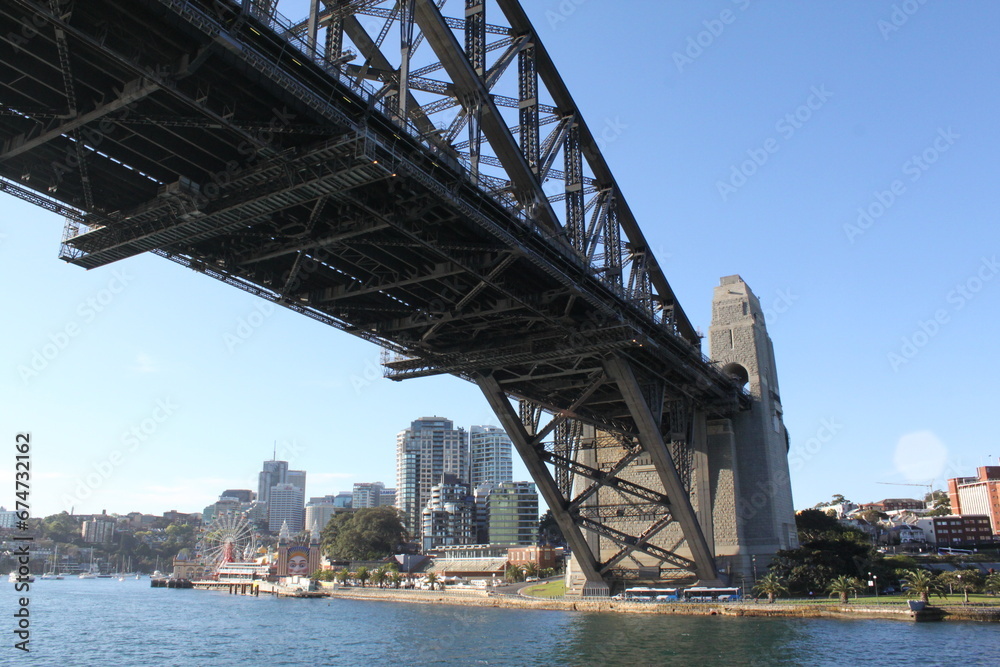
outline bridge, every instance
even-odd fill
[[[383,347],[387,375],[396,380],[449,373],[479,385],[561,526],[583,580],[595,591],[624,572],[622,563],[671,568],[710,582],[719,579],[712,509],[717,474],[707,448],[706,424],[753,413],[756,386],[741,363],[723,369],[700,352],[700,337],[684,314],[582,114],[517,0],[310,0],[309,16],[298,22],[281,15],[274,0],[11,0],[0,7],[0,189],[66,218],[60,258],[90,270],[148,251]]]

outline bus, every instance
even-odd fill
[[[618,599],[636,601],[670,601],[679,599],[677,588],[627,587]]]
[[[683,590],[682,595],[682,599],[686,601],[701,602],[710,602],[737,601],[742,599],[741,589],[737,587],[690,587]]]

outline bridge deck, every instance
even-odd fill
[[[714,413],[735,410],[743,399],[737,388],[667,323],[655,320],[601,278],[555,226],[526,217],[507,194],[475,182],[455,151],[392,113],[391,107],[340,69],[322,66],[232,3],[171,0],[98,0],[73,4],[71,16],[53,19],[39,3],[17,0],[0,7],[2,50],[0,133],[0,175],[8,192],[28,191],[75,209],[62,255],[68,261],[91,269],[150,250],[383,346],[398,354],[387,366],[395,379],[447,372],[466,377],[488,368],[507,392],[615,431],[637,432],[616,385],[600,377],[603,360],[613,350],[631,360],[646,380],[665,384],[667,399],[686,398]]]

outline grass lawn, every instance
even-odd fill
[[[542,598],[552,598],[563,597],[565,594],[565,580],[561,578],[556,580],[543,583],[539,585],[529,587],[523,591],[525,595]]]

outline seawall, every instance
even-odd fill
[[[337,598],[424,604],[447,604],[485,607],[614,613],[668,614],[798,618],[860,618],[914,621],[958,620],[1000,622],[1000,607],[968,607],[957,605],[927,608],[921,611],[912,611],[905,605],[824,604],[764,603],[648,603],[616,601],[608,599],[574,599],[570,598],[544,599],[513,595],[488,594],[484,591],[416,591],[352,587],[325,590],[331,598]]]

